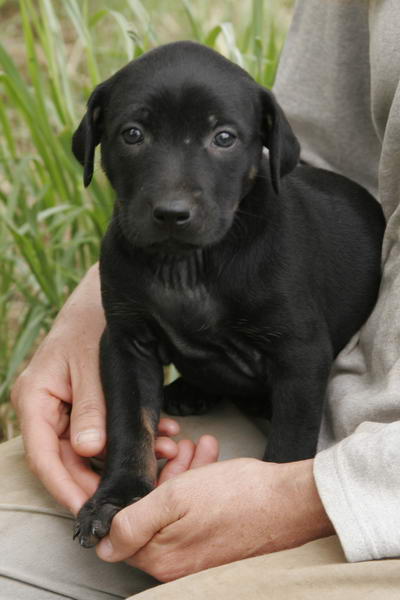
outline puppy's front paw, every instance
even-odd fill
[[[86,548],[94,547],[101,539],[107,535],[110,529],[113,517],[123,508],[138,501],[152,491],[154,487],[154,482],[142,478],[138,478],[133,475],[128,478],[125,473],[121,480],[115,480],[112,485],[105,481],[101,482],[96,494],[85,503],[79,512],[75,522],[73,534],[73,539],[78,538],[80,545]]]
[[[206,393],[193,386],[182,378],[179,378],[164,388],[164,409],[168,414],[176,416],[198,415],[207,412],[217,402],[218,397]]]
[[[100,539],[107,535],[110,529],[112,520],[116,513],[124,507],[118,506],[111,503],[101,503],[92,499],[85,503],[79,512],[74,525],[73,539],[78,538],[80,545],[86,548],[94,547]]]

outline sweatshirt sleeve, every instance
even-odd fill
[[[332,0],[325,3],[318,0],[297,0],[293,21],[281,58],[274,90],[302,146],[302,158],[313,165],[333,170],[358,182],[379,198],[387,221],[382,254],[382,280],[378,301],[368,321],[336,359],[329,383],[314,472],[319,494],[339,537],[348,560],[352,562],[400,556],[400,35],[400,2],[377,2]]]
[[[365,422],[358,426],[354,433],[331,447],[317,454],[314,465],[314,474],[318,490],[325,509],[335,528],[348,561],[353,562],[385,558],[400,557],[400,420],[389,424]]]
[[[347,558],[351,562],[400,556],[400,35],[400,2],[376,2],[331,0],[328,4],[317,0],[297,0],[293,21],[281,58],[274,90],[302,146],[302,158],[311,164],[338,172],[358,182],[379,198],[387,221],[382,258],[382,280],[378,301],[368,321],[336,359],[329,384],[314,471],[319,494],[340,539]]]

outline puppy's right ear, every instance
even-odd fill
[[[90,183],[93,175],[93,168],[95,148],[100,142],[102,134],[102,114],[105,88],[104,84],[99,84],[92,93],[87,104],[87,111],[74,134],[72,140],[72,151],[77,160],[84,166],[84,171],[83,180],[86,188]]]

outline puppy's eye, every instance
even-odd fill
[[[213,139],[213,144],[219,147],[223,148],[227,148],[232,147],[236,140],[236,136],[232,133],[227,131],[222,131],[215,135]]]
[[[139,128],[135,127],[132,127],[122,132],[122,136],[125,142],[129,144],[136,144],[140,143],[144,140],[144,136],[142,132]]]

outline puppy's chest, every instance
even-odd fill
[[[184,260],[170,260],[158,265],[148,291],[151,316],[157,323],[161,329],[174,335],[195,336],[215,328],[220,318],[220,308],[205,282],[202,255],[199,253],[195,253]]]
[[[198,285],[186,288],[178,287],[172,287],[154,286],[151,303],[151,317],[168,336],[177,341],[181,338],[189,338],[193,340],[200,340],[216,333],[221,321],[222,311],[220,306],[203,285]]]
[[[247,377],[256,377],[262,370],[263,359],[257,342],[255,329],[251,333],[247,319],[243,315],[232,317],[222,302],[200,281],[190,285],[183,280],[179,285],[160,285],[154,284],[152,292],[151,311],[151,318],[159,334],[161,359],[166,363],[182,360],[185,364],[194,366],[207,366],[212,369],[221,368],[238,372]]]

